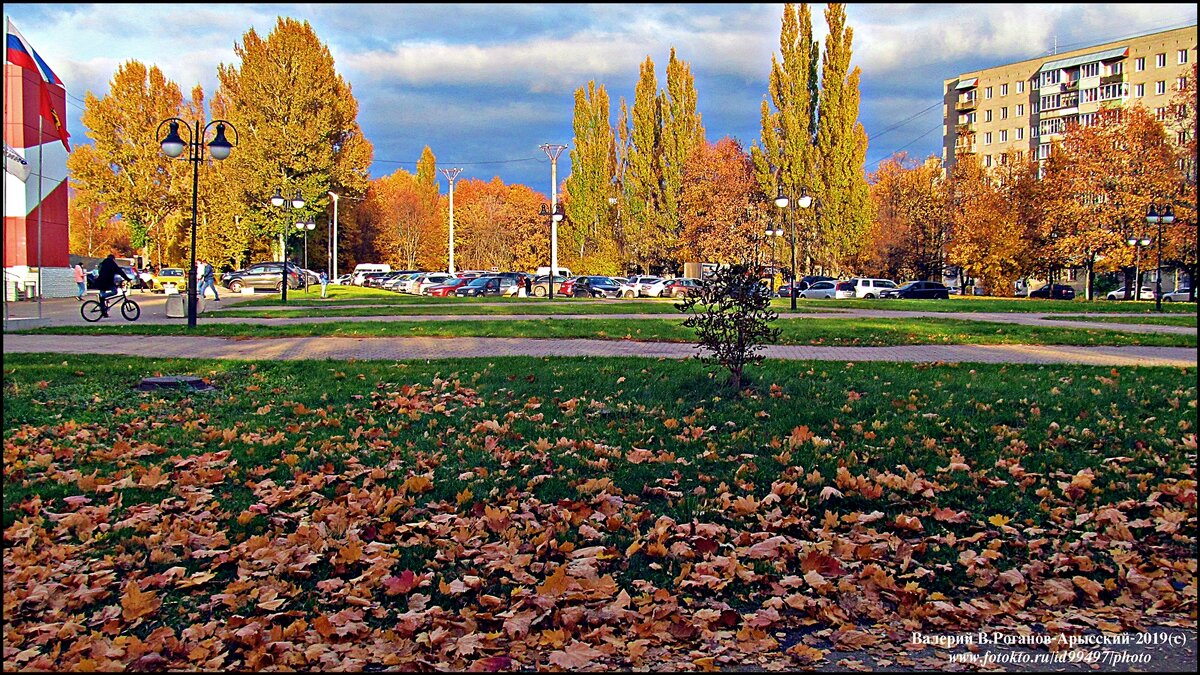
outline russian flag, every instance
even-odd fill
[[[15,27],[11,19],[7,19],[6,56],[7,61],[19,66],[37,71],[45,82],[59,86],[65,86],[61,80],[41,58],[23,37]]]
[[[48,85],[63,87],[65,91],[65,86],[61,80],[28,43],[14,26],[11,19],[7,19],[6,60],[10,63],[38,73],[41,86],[41,117],[52,124],[65,148],[70,152],[69,136],[64,123],[52,105]]]

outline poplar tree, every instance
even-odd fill
[[[567,218],[565,233],[573,245],[571,253],[578,256],[577,267],[595,272],[618,272],[613,231],[613,210],[607,200],[613,195],[613,182],[616,171],[616,153],[614,133],[609,121],[609,98],[604,86],[590,81],[586,88],[580,87],[575,94],[574,119],[574,143],[570,153],[571,173],[566,181],[565,190],[570,197],[565,206]]]
[[[826,270],[839,271],[843,260],[857,250],[871,221],[870,195],[863,169],[867,147],[865,128],[858,121],[860,68],[850,69],[853,30],[845,25],[845,3],[829,3],[824,11],[828,29],[822,63],[821,90],[817,120],[818,171],[822,184],[819,194],[818,222],[812,252]]]
[[[269,254],[270,244],[298,218],[327,213],[330,200],[328,191],[363,194],[367,186],[373,148],[363,135],[357,121],[358,105],[344,79],[337,73],[328,47],[320,42],[309,23],[281,17],[265,40],[252,28],[233,49],[240,62],[234,65],[221,64],[218,69],[219,90],[214,101],[214,113],[231,121],[240,133],[238,146],[225,163],[231,171],[236,201],[244,206],[242,221],[253,232],[253,253]],[[290,199],[299,190],[307,205],[299,212],[284,212],[269,205],[269,199],[277,187]]]
[[[652,59],[648,56],[641,65],[632,112],[623,111],[631,120],[631,127],[626,136],[626,163],[624,173],[627,214],[626,242],[628,255],[647,273],[651,266],[662,266],[666,261],[665,253],[670,242],[664,227],[664,211],[661,176],[662,135],[661,110],[656,94],[657,86]]]
[[[697,111],[697,95],[690,67],[686,62],[677,59],[675,49],[672,47],[666,71],[666,89],[658,96],[662,120],[662,151],[661,155],[663,226],[675,253],[679,253],[679,238],[682,231],[680,208],[681,195],[683,190],[684,172],[690,156],[696,148],[705,146],[706,142],[700,116]]]
[[[779,59],[773,54],[769,85],[769,102],[765,97],[761,105],[762,147],[752,146],[751,155],[759,188],[766,199],[773,199],[779,189],[794,202],[805,192],[814,196],[819,195],[821,186],[816,183],[816,113],[819,97],[817,65],[819,56],[819,46],[813,37],[810,11],[807,2],[797,5],[785,4],[781,30]],[[811,240],[815,219],[806,210],[793,206],[791,215],[797,244]]]

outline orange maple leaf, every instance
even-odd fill
[[[132,621],[155,612],[162,603],[153,592],[142,592],[136,581],[130,579],[125,588],[121,600],[123,618],[127,621]]]

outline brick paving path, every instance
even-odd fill
[[[286,338],[225,338],[213,337],[167,338],[156,336],[79,336],[11,334],[4,336],[3,353],[50,352],[80,354],[123,354],[159,358],[175,357],[266,360],[333,359],[391,360],[520,356],[569,356],[685,358],[698,354],[694,344],[642,342],[619,340],[547,340],[516,338],[431,337],[377,338],[306,337]],[[1060,363],[1122,366],[1126,365],[1196,367],[1198,354],[1194,348],[1151,347],[1107,347],[1007,345],[916,345],[883,347],[769,346],[762,352],[767,358],[795,360],[935,362]]]

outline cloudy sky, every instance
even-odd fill
[[[217,65],[236,63],[233,47],[251,27],[265,37],[281,15],[309,22],[332,53],[338,71],[350,83],[360,106],[359,124],[375,149],[372,177],[380,177],[401,168],[412,171],[424,145],[432,147],[440,168],[462,167],[462,177],[522,183],[548,194],[551,167],[539,144],[571,144],[574,91],[593,79],[607,88],[616,122],[620,97],[632,102],[640,63],[651,56],[661,89],[671,47],[693,67],[701,116],[710,141],[729,135],[748,146],[759,137],[760,104],[766,92],[772,54],[778,54],[782,4],[60,4],[4,3],[6,15],[67,85],[69,99],[68,127],[75,143],[86,142],[86,130],[79,121],[84,91],[103,96],[118,66],[129,59],[157,65],[185,91],[200,83],[209,94],[215,90]],[[853,64],[862,68],[861,120],[870,138],[866,169],[901,149],[919,157],[940,153],[942,80],[961,73],[1088,45],[1196,24],[1195,4],[850,4],[847,23],[853,30]],[[816,36],[825,36],[824,5],[812,5]],[[570,171],[569,150],[558,160],[559,181]]]

